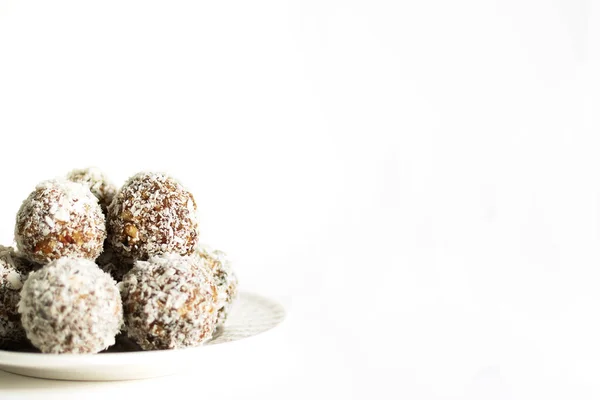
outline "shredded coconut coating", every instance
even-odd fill
[[[97,200],[87,187],[81,184],[65,180],[52,180],[40,183],[23,203],[17,215],[15,230],[15,238],[19,251],[29,260],[36,263],[43,264],[61,257],[80,257],[94,260],[101,254],[106,233],[105,219]]]
[[[23,285],[18,310],[21,315],[21,321],[28,338],[34,346],[44,353],[97,353],[115,343],[115,338],[123,323],[121,298],[115,281],[107,274],[98,268],[94,262],[86,259],[61,258],[48,264],[41,269],[31,273]]]
[[[116,253],[122,260],[131,264],[137,260],[146,260],[151,256],[169,253],[176,253],[182,255],[188,255],[192,253],[198,238],[198,228],[196,204],[192,194],[188,191],[176,180],[164,174],[147,172],[137,174],[128,180],[118,193],[109,207],[107,224],[110,243]]]
[[[225,253],[218,250],[214,250],[210,247],[200,243],[195,250],[195,254],[200,258],[204,265],[210,272],[215,282],[218,293],[218,302],[217,327],[222,326],[225,322],[232,305],[238,294],[238,280],[231,266],[231,262]]]
[[[113,198],[117,191],[116,187],[99,168],[93,167],[82,169],[75,169],[68,173],[67,179],[71,181],[83,184],[89,187],[90,191],[95,195],[101,205],[102,211],[106,214],[108,206],[112,201]]]
[[[123,277],[132,267],[132,265],[122,261],[122,260],[117,257],[109,243],[105,242],[104,247],[104,251],[98,258],[96,262],[100,268],[104,271],[108,273],[118,282],[122,281]]]
[[[25,332],[22,326],[18,312],[18,304],[20,297],[20,291],[23,285],[24,277],[19,268],[20,263],[15,256],[14,250],[10,247],[0,246],[0,345],[4,346],[8,344],[21,342],[25,340]]]
[[[199,263],[199,257],[167,254],[152,257],[147,261],[138,261],[119,285],[123,302],[125,325],[128,336],[144,350],[182,348],[200,345],[211,337],[216,325],[217,307],[217,290],[211,276],[207,272]]]

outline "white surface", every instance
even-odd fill
[[[179,373],[192,369],[201,377],[200,385],[208,386],[220,376],[220,371],[230,369],[232,364],[261,352],[276,351],[277,337],[272,335],[281,335],[280,326],[285,317],[285,311],[281,305],[274,301],[256,294],[242,292],[236,301],[226,323],[210,341],[200,347],[166,351],[140,351],[132,342],[120,343],[119,347],[123,351],[88,355],[71,355],[41,354],[18,351],[0,351],[0,370],[30,377],[76,381],[105,381],[147,379]]]
[[[599,105],[600,7],[596,0],[320,1],[233,1],[225,2],[108,0],[104,2],[0,0],[0,132],[3,150],[0,166],[6,173],[0,204],[1,242],[11,241],[14,212],[37,181],[92,163],[104,169],[119,182],[140,169],[168,169],[196,192],[202,216],[202,240],[232,254],[245,289],[279,298],[291,312],[285,350],[275,354],[286,361],[274,364],[258,356],[244,374],[224,375],[220,391],[198,387],[194,373],[164,379],[123,384],[55,384],[0,375],[0,399],[103,398],[185,398],[186,391],[200,391],[199,398],[279,399],[284,398],[539,399],[600,397],[600,208]]]

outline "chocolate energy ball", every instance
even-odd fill
[[[188,255],[192,253],[198,238],[198,226],[195,200],[190,192],[185,189],[178,181],[164,174],[147,172],[137,174],[128,180],[115,197],[109,208],[107,221],[109,241],[114,250],[123,261],[130,263],[137,260],[146,260],[151,256],[169,253],[176,253],[182,255]]]
[[[20,291],[23,285],[25,279],[23,274],[19,270],[20,263],[15,256],[14,250],[10,247],[0,246],[0,346],[18,343],[25,341],[25,332],[22,326],[18,312],[18,304],[20,297]]]
[[[238,294],[238,280],[231,266],[231,262],[225,253],[218,250],[214,250],[210,247],[205,245],[198,245],[194,253],[199,257],[214,279],[218,293],[218,304],[217,327],[223,325],[225,322],[231,307]]]
[[[173,254],[150,257],[149,261],[138,261],[119,285],[123,301],[125,328],[129,337],[145,350],[182,348],[200,345],[211,337],[216,325],[217,307],[217,290],[212,278],[200,264],[198,257]]]
[[[106,213],[108,207],[117,191],[116,187],[99,168],[91,167],[84,169],[75,169],[67,174],[67,179],[74,182],[81,183],[89,187],[90,191],[95,195],[99,202],[103,212]]]
[[[17,215],[15,230],[15,238],[18,250],[29,260],[33,262],[43,264],[61,257],[80,257],[94,260],[101,254],[106,233],[105,220],[100,207],[96,198],[87,187],[81,184],[65,180],[53,180],[40,183],[23,203]]]
[[[96,353],[114,344],[116,336],[122,325],[122,306],[119,291],[114,280],[106,273],[99,269],[95,263],[87,259],[61,258],[48,264],[38,271],[30,273],[21,290],[18,310],[21,315],[21,321],[28,338],[34,346],[44,353]]]

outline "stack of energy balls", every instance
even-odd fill
[[[144,350],[170,349],[197,346],[208,340],[225,321],[229,310],[237,294],[237,279],[225,254],[198,244],[199,236],[196,205],[193,195],[176,180],[164,174],[144,172],[133,175],[119,191],[97,168],[71,171],[65,178],[41,182],[23,203],[16,217],[15,236],[16,248],[0,246],[0,346],[5,347],[29,342],[43,353],[97,353],[114,344],[116,335],[123,331]]]

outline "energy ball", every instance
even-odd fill
[[[94,195],[95,195],[99,202],[103,212],[106,213],[108,207],[117,191],[116,187],[99,168],[91,167],[84,169],[75,169],[68,173],[67,178],[68,180],[86,185]]]
[[[147,172],[137,174],[128,180],[115,197],[109,208],[107,221],[109,241],[115,252],[124,261],[130,263],[139,260],[146,260],[151,256],[169,253],[188,255],[192,253],[198,238],[198,226],[195,200],[190,192],[185,189],[178,181],[164,174]]]
[[[18,250],[29,260],[36,263],[43,264],[61,257],[80,257],[94,260],[101,254],[106,233],[105,220],[100,207],[96,198],[86,186],[66,180],[51,180],[40,183],[23,203],[17,215],[15,230],[15,238]]]
[[[215,282],[218,293],[218,302],[217,327],[223,325],[225,322],[233,302],[236,298],[238,293],[238,280],[231,266],[231,262],[225,253],[218,250],[214,250],[208,246],[204,245],[198,245],[194,253],[201,259],[205,266],[211,274]]]
[[[18,312],[18,304],[20,297],[20,291],[23,285],[25,278],[18,268],[20,264],[16,257],[12,248],[8,247],[0,246],[0,344],[1,346],[23,342],[25,339],[25,332],[23,329]]]
[[[95,263],[87,259],[61,258],[48,264],[41,269],[31,273],[25,282],[20,293],[21,298],[18,309],[27,337],[35,347],[44,353],[96,353],[105,349],[115,343],[115,337],[121,328],[123,320],[121,298],[115,281],[106,273],[99,269]]]
[[[129,338],[133,340],[144,350],[173,349],[200,345],[211,337],[216,326],[217,306],[217,290],[211,277],[205,268],[200,265],[199,258],[192,256],[182,256],[175,253],[152,257],[147,261],[138,261],[119,285],[123,302],[125,326]]]

